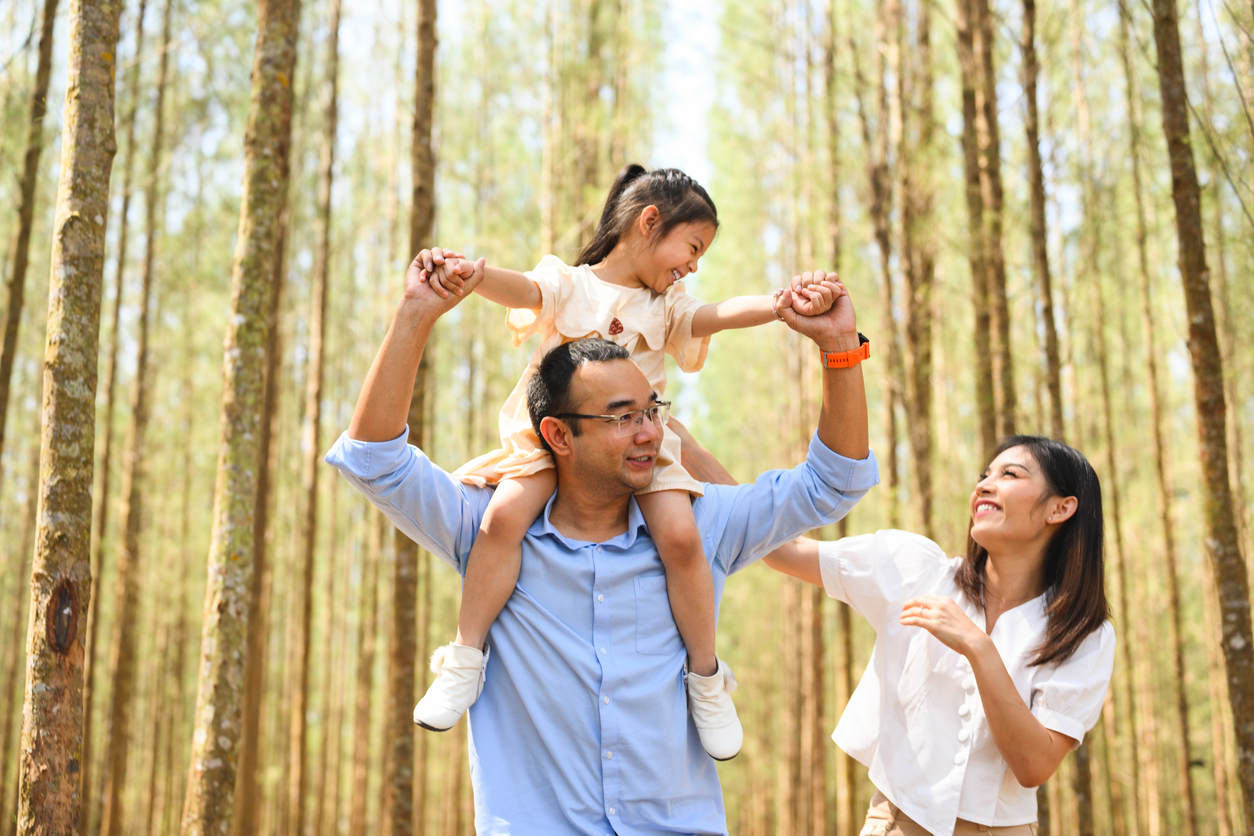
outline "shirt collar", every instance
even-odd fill
[[[631,496],[628,503],[628,512],[627,531],[601,543],[603,545],[626,550],[634,546],[641,529],[647,531],[647,527],[635,497]],[[556,489],[544,507],[542,515],[533,523],[528,532],[530,536],[538,536],[550,535],[568,548],[577,549],[589,542],[566,537],[550,523],[551,510],[557,496]]]

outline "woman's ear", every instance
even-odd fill
[[[1050,508],[1046,520],[1050,524],[1061,524],[1074,515],[1078,507],[1078,502],[1075,496],[1060,498],[1056,497],[1051,500]]]
[[[563,420],[549,416],[541,420],[540,431],[544,439],[552,450],[553,456],[561,456],[570,455],[572,434],[569,425]]]

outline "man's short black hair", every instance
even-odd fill
[[[545,450],[552,454],[552,450],[539,428],[544,418],[572,412],[574,408],[570,394],[570,384],[576,370],[585,363],[630,359],[629,353],[622,345],[597,337],[586,337],[562,345],[548,352],[541,360],[528,385],[527,394],[529,415],[535,432]],[[572,435],[579,436],[578,419],[573,419],[570,424]]]

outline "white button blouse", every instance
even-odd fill
[[[824,587],[830,596],[845,602],[870,622],[877,635],[871,659],[832,736],[840,748],[869,768],[871,781],[897,807],[933,834],[951,836],[958,818],[989,826],[1021,825],[1037,821],[1036,792],[1020,785],[993,741],[969,662],[921,628],[898,624],[903,603],[920,594],[951,596],[978,627],[985,627],[984,614],[960,593],[954,578],[963,558],[948,558],[936,543],[912,533],[889,530],[820,544],[819,559]],[[1115,635],[1110,621],[1084,639],[1075,653],[1059,664],[1028,666],[1046,631],[1045,595],[1001,614],[990,634],[1022,699],[1043,726],[1079,741],[1098,721],[1114,665]]]

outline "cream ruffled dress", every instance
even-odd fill
[[[465,483],[482,486],[495,484],[505,478],[526,476],[554,467],[551,456],[542,448],[534,432],[527,409],[526,388],[536,366],[547,352],[565,343],[588,336],[598,336],[624,346],[661,398],[666,386],[664,354],[670,354],[683,372],[696,372],[704,366],[710,339],[692,337],[692,319],[701,303],[687,294],[681,281],[659,295],[646,288],[626,288],[599,280],[588,265],[569,266],[550,254],[526,275],[540,288],[541,310],[509,309],[506,321],[516,347],[538,332],[543,340],[500,412],[501,449],[476,458],[453,473],[454,477]],[[680,464],[681,441],[669,428],[665,428],[652,483],[642,493],[681,489],[699,497],[703,492],[702,484],[693,479]]]

